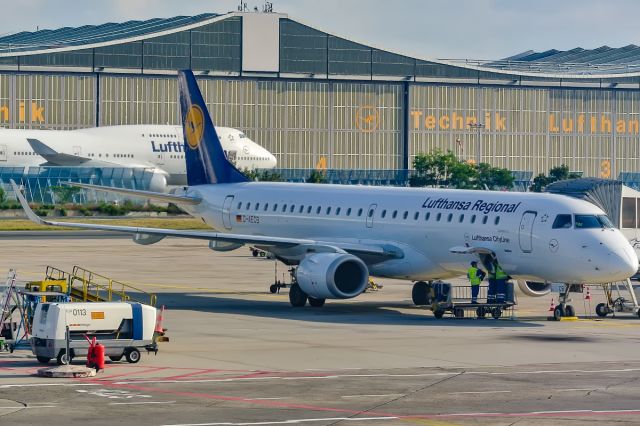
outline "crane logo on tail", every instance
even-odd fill
[[[202,109],[196,105],[191,105],[186,114],[185,121],[185,132],[187,143],[191,149],[198,149],[203,137],[204,129],[204,115]]]

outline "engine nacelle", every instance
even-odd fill
[[[155,168],[150,180],[149,187],[149,191],[153,192],[157,192],[164,193],[168,191],[167,185],[167,181],[168,173],[161,169]]]
[[[296,271],[296,279],[302,290],[311,297],[318,299],[343,299],[352,298],[362,293],[367,287],[369,274],[368,269],[364,262],[356,256],[343,253],[317,253],[305,257],[300,263]]]
[[[538,282],[522,280],[517,281],[520,291],[526,295],[532,297],[541,297],[546,295],[551,292],[551,284],[544,282]]]

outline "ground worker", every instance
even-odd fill
[[[497,266],[497,261],[492,261],[488,267],[488,283],[487,298],[486,303],[496,303],[497,284],[496,275]]]
[[[467,272],[467,276],[470,282],[472,292],[471,303],[477,303],[480,285],[483,279],[487,275],[484,271],[478,268],[478,264],[476,261],[472,261],[470,267]]]
[[[506,284],[509,277],[501,268],[497,261],[495,261],[495,265],[494,269],[495,273],[495,280],[496,282],[495,287],[496,303],[504,303],[506,299],[506,289],[507,285]]]

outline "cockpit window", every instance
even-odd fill
[[[554,221],[552,228],[554,229],[558,229],[571,228],[572,226],[572,216],[569,214],[561,214],[557,215]]]
[[[575,215],[575,228],[578,229],[608,228],[613,228],[613,225],[609,219],[606,215]]]

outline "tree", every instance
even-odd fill
[[[282,176],[278,173],[273,171],[267,170],[255,170],[244,169],[242,172],[247,178],[253,181],[283,181]]]
[[[328,183],[328,181],[325,176],[321,171],[317,170],[313,170],[310,175],[306,180],[306,183],[316,183],[321,184]]]
[[[415,171],[410,178],[410,186],[448,186],[452,171],[459,162],[452,151],[443,152],[437,149],[428,154],[418,154],[413,161],[413,166]]]
[[[81,188],[72,186],[52,186],[51,189],[54,193],[57,199],[59,205],[63,205],[72,202],[73,196],[80,192]]]
[[[477,183],[477,189],[509,189],[513,187],[514,177],[509,169],[493,167],[487,163],[480,163],[477,167],[478,174]]]
[[[415,171],[409,179],[410,186],[424,186],[447,187],[459,189],[511,189],[514,179],[510,171],[506,169],[493,167],[486,163],[474,164],[460,160],[450,151],[444,152],[440,150],[436,150],[428,154],[420,154],[415,157],[413,163]]]
[[[580,178],[582,174],[575,172],[570,172],[568,166],[563,164],[559,166],[554,167],[549,170],[548,176],[544,174],[540,174],[534,178],[533,182],[529,189],[533,192],[541,192],[550,184],[557,181],[563,180]]]

